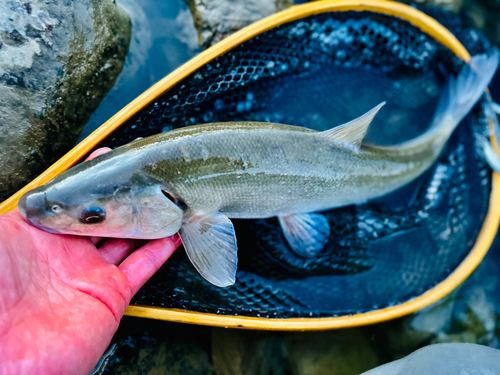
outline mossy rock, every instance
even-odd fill
[[[78,0],[63,2],[37,0],[29,2],[13,1],[0,3],[0,170],[0,200],[5,199],[35,177],[73,147],[90,116],[113,85],[122,68],[128,49],[131,33],[131,23],[128,14],[116,5],[113,0]]]

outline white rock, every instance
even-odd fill
[[[489,347],[473,344],[457,344],[441,344],[431,345],[423,348],[402,359],[384,365],[364,373],[363,375],[422,375],[426,374],[433,375],[495,375],[500,374],[500,351]]]

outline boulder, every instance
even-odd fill
[[[372,344],[364,329],[356,328],[343,330],[318,332],[300,332],[287,334],[284,340],[288,361],[290,362],[291,372],[294,375],[307,375],[311,374],[320,375],[356,375],[375,367],[381,363]]]
[[[155,375],[167,374],[172,375],[214,375],[214,370],[209,358],[210,328],[136,318],[124,317],[107,351],[97,365],[92,375],[140,375],[144,374]]]
[[[363,375],[410,375],[431,374],[435,375],[464,374],[498,374],[500,367],[500,351],[496,349],[474,344],[438,344],[425,347],[417,351],[409,356],[382,366],[367,372]]]
[[[444,8],[445,9],[450,10],[456,13],[458,13],[462,7],[464,2],[464,0],[401,0],[401,2],[411,5],[413,4],[422,5],[430,5]]]
[[[5,199],[39,174],[70,149],[76,142],[86,122],[114,83],[122,68],[130,41],[131,27],[129,16],[111,0],[35,1],[9,0],[0,3],[0,170],[0,200]]]
[[[212,361],[214,366],[215,374],[220,375],[284,375],[289,373],[285,357],[283,340],[281,334],[274,332],[240,330],[221,328],[212,328]]]
[[[293,4],[293,0],[276,0],[272,1],[266,0],[186,0],[193,17],[194,22],[198,33],[198,40],[201,47],[206,48],[218,42],[229,35],[254,22],[287,8]]]

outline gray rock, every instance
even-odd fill
[[[469,0],[465,2],[464,7],[472,19],[475,27],[480,28],[489,40],[495,44],[500,45],[500,0]]]
[[[120,326],[112,341],[108,350],[91,375],[146,375],[159,375],[163,374],[174,375],[213,375],[213,369],[208,354],[210,342],[210,328],[135,318],[126,317],[121,320]]]
[[[206,48],[216,43],[236,31],[252,23],[286,8],[294,4],[291,0],[276,0],[272,1],[266,0],[186,0],[191,11],[198,34],[198,40],[201,47]]]
[[[212,357],[215,373],[219,375],[283,375],[288,373],[285,359],[284,358],[284,348],[281,334],[273,332],[251,331],[217,328],[212,328]]]
[[[320,332],[302,332],[289,334],[285,337],[285,341],[287,356],[293,375],[355,375],[379,365],[381,363],[378,358],[374,348],[371,344],[363,329],[350,329],[344,330]]]
[[[444,375],[463,375],[486,374],[493,375],[500,374],[500,351],[495,349],[479,345],[471,344],[438,344],[425,347],[404,358],[379,367],[365,373],[364,375],[419,375],[423,374]]]
[[[0,3],[0,171],[0,200],[4,199],[35,177],[72,147],[90,116],[113,85],[122,68],[130,40],[131,26],[129,16],[111,0],[76,0],[67,2],[7,0]]]
[[[436,6],[453,11],[453,12],[458,13],[462,6],[464,2],[464,0],[401,0],[401,2],[409,4],[417,4],[421,5],[422,4]]]

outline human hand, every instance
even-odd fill
[[[15,211],[0,217],[0,375],[31,374],[89,374],[99,360],[117,329],[121,318],[132,297],[139,289],[163,264],[180,244],[179,235],[147,242],[135,240],[93,238],[51,234],[32,226],[23,219],[19,211]],[[98,149],[90,158],[110,150]]]

